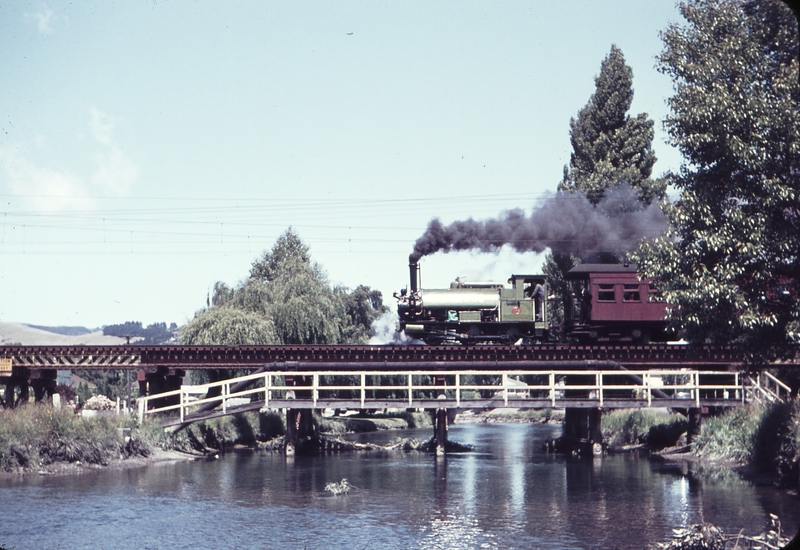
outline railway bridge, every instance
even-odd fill
[[[353,409],[418,408],[429,410],[434,418],[434,437],[437,450],[444,451],[448,420],[456,410],[468,408],[565,408],[564,438],[583,448],[596,448],[601,439],[599,421],[602,408],[663,407],[682,410],[689,416],[690,428],[698,424],[704,409],[737,406],[746,402],[792,398],[793,390],[767,372],[752,376],[744,371],[743,353],[734,346],[647,345],[635,346],[573,346],[559,343],[527,346],[397,346],[344,345],[198,346],[174,345],[148,346],[0,346],[0,384],[5,384],[5,406],[29,399],[31,387],[38,402],[54,391],[57,369],[121,370],[137,372],[140,415],[165,413],[163,425],[177,428],[196,420],[248,410],[283,409],[287,411],[287,449],[312,436],[311,410],[324,408]],[[211,383],[195,386],[182,384],[187,370],[207,369]],[[800,348],[780,364],[793,368],[800,363]],[[228,369],[249,372],[244,377],[227,378]]]

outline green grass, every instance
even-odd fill
[[[56,462],[80,462],[90,464],[106,464],[110,459],[134,456],[148,456],[151,447],[142,438],[136,419],[128,416],[100,416],[84,418],[67,409],[57,409],[47,406],[24,406],[16,409],[0,410],[0,469],[7,471],[32,470]],[[131,428],[133,437],[126,443],[119,435],[118,428]]]
[[[601,427],[604,439],[612,448],[627,445],[647,444],[655,448],[661,448],[674,445],[681,433],[686,432],[686,419],[680,415],[647,409],[620,409],[604,414],[601,420]]]
[[[753,404],[731,410],[717,417],[705,419],[700,433],[696,440],[695,453],[706,457],[732,460],[744,464],[750,464],[762,470],[775,472],[777,482],[781,483],[781,477],[788,475],[793,466],[800,458],[800,402],[777,403],[764,406]]]

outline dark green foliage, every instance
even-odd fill
[[[250,345],[273,344],[278,342],[273,323],[267,318],[260,314],[232,307],[221,306],[199,312],[186,326],[182,327],[180,341],[185,344],[226,345]]]
[[[125,323],[103,326],[103,335],[131,338],[137,338],[137,340],[131,343],[142,345],[156,345],[169,342],[177,328],[177,324],[173,323],[168,327],[166,323],[153,323],[144,328],[141,322],[136,322],[130,321]]]
[[[672,176],[671,183],[681,192],[680,200],[667,211],[672,226],[668,236],[644,245],[633,257],[647,274],[660,282],[664,297],[673,305],[673,322],[684,331],[687,340],[703,343],[724,343],[737,340],[749,346],[755,359],[800,334],[800,177],[800,83],[798,79],[798,28],[793,14],[780,0],[688,0],[678,4],[687,24],[671,24],[662,34],[665,48],[658,60],[658,69],[672,78],[675,95],[668,100],[672,111],[665,123],[672,145],[678,147],[686,160],[680,172]]]
[[[570,292],[565,277],[568,271],[582,262],[577,256],[549,252],[546,257],[543,266],[543,273],[547,278],[550,294],[553,298],[548,307],[550,322],[550,331],[551,339],[562,342],[564,338],[564,322],[566,318],[566,305],[569,301],[568,293]]]
[[[138,393],[138,387],[135,377],[135,373],[126,375],[126,371],[120,370],[74,370],[74,374],[96,385],[94,392],[85,382],[78,385],[77,393],[81,405],[94,394],[103,395],[112,400],[127,398],[127,384],[130,376],[130,383],[133,396]]]
[[[73,401],[77,396],[77,392],[73,388],[68,385],[64,384],[58,384],[55,389],[55,393],[59,394],[63,403],[67,403]]]
[[[596,89],[586,106],[579,111],[577,118],[570,119],[570,135],[573,151],[570,158],[570,164],[564,168],[564,176],[558,191],[581,192],[596,206],[609,189],[625,183],[637,191],[639,201],[645,204],[663,196],[666,186],[663,180],[654,181],[649,178],[656,158],[652,149],[653,123],[644,112],[631,119],[628,113],[633,97],[632,72],[619,48],[612,44],[610,54],[602,61],[600,74],[595,78]],[[633,204],[626,208],[637,210],[641,205]]]
[[[618,447],[624,445],[635,445],[646,444],[654,449],[659,449],[673,445],[686,430],[687,422],[682,416],[675,414],[666,414],[647,409],[637,410],[615,410],[603,415],[601,422],[603,437],[611,447]]]

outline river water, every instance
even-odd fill
[[[541,449],[543,440],[560,434],[560,426],[529,424],[452,425],[450,439],[475,446],[476,451],[439,458],[421,452],[388,452],[341,453],[291,459],[274,453],[229,453],[216,460],[159,464],[138,469],[103,471],[71,476],[38,476],[0,480],[0,547],[10,550],[205,548],[357,549],[544,548],[549,549],[644,548],[650,543],[669,539],[673,529],[704,521],[719,525],[728,533],[763,531],[772,512],[779,515],[787,531],[794,533],[800,523],[800,499],[769,487],[757,487],[724,470],[699,474],[690,468],[654,462],[628,455],[582,458],[548,455]],[[386,441],[402,436],[428,439],[429,429],[360,435]],[[356,487],[347,494],[335,496],[325,491],[326,484],[344,479]]]

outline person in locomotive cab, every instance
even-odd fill
[[[534,288],[531,296],[534,302],[535,308],[535,321],[543,321],[543,303],[545,296],[545,292],[543,287],[541,284],[537,283]]]
[[[580,324],[588,324],[591,318],[592,300],[591,290],[583,283],[580,284]]]

